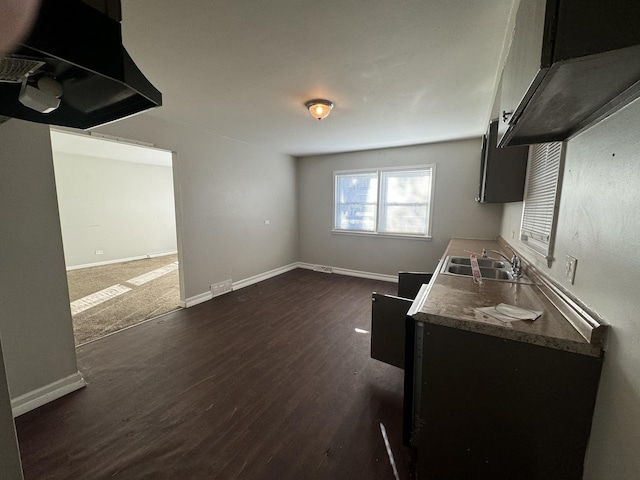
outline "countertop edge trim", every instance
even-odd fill
[[[559,340],[555,342],[552,337],[542,337],[536,334],[529,334],[525,332],[510,330],[488,324],[479,325],[464,320],[421,312],[414,314],[414,319],[427,323],[455,329],[462,330],[481,335],[486,335],[507,340],[531,344],[545,348],[550,348],[570,353],[598,357],[602,357],[602,350],[597,346],[590,344],[573,342],[565,340]]]
[[[537,287],[543,294],[558,310],[576,330],[583,337],[594,347],[602,348],[605,341],[608,326],[598,314],[590,309],[555,281],[524,258],[522,258],[525,272],[534,282]],[[498,236],[497,240],[501,247],[513,250],[521,257],[521,253],[514,249],[503,237]]]

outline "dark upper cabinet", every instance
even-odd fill
[[[516,19],[514,36],[504,68],[501,101],[501,115],[499,131],[499,146],[525,145],[565,140],[611,114],[640,95],[640,29],[637,25],[640,15],[640,1],[617,0],[521,0]]]
[[[479,195],[476,199],[479,203],[503,203],[521,201],[523,197],[528,157],[528,146],[497,148],[498,124],[497,120],[491,122],[487,133],[483,138],[483,143],[480,174]]]

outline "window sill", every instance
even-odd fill
[[[371,232],[348,231],[342,230],[332,230],[331,233],[336,235],[357,236],[380,238],[403,239],[408,240],[431,241],[433,236],[416,235],[402,234],[391,234]]]

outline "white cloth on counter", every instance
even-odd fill
[[[542,315],[542,311],[531,310],[503,303],[501,303],[495,306],[476,308],[477,311],[504,322],[510,322],[522,320],[530,320],[532,321],[537,319]]]

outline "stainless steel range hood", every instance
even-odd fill
[[[162,95],[144,76],[130,57],[122,44],[121,28],[118,22],[79,0],[43,0],[38,18],[29,37],[10,56],[0,59],[0,115],[42,123],[86,129],[126,117],[162,104]]]

